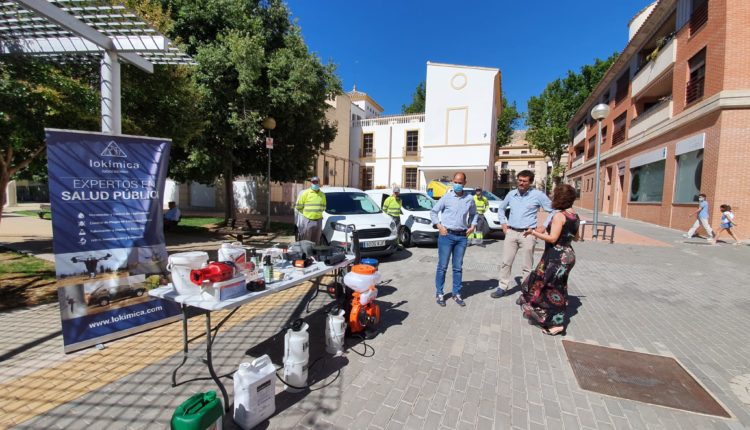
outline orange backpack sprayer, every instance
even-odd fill
[[[373,266],[362,264],[352,266],[352,271],[344,277],[344,282],[347,287],[353,291],[351,294],[351,301],[346,305],[348,313],[347,318],[350,333],[357,333],[374,330],[380,320],[380,309],[378,304],[374,300],[377,296],[377,288],[375,287],[380,281],[380,274]]]

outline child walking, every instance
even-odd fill
[[[726,230],[735,241],[735,245],[739,245],[741,244],[739,240],[734,233],[731,228],[736,225],[734,221],[735,217],[730,205],[723,204],[719,207],[722,213],[720,228],[715,237],[713,238],[712,243],[716,244],[716,242],[721,234]]]

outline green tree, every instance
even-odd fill
[[[405,114],[425,113],[426,91],[425,81],[423,81],[418,84],[412,96],[412,102],[408,105],[402,105],[402,113]]]
[[[59,67],[39,59],[18,55],[0,56],[0,211],[7,198],[6,187],[9,181],[30,166],[35,167],[32,171],[39,172],[45,168],[44,157],[45,143],[44,128],[72,128],[86,130],[97,130],[99,123],[98,110],[99,106],[97,92],[92,89],[91,69],[84,65],[73,65]]]
[[[530,98],[527,105],[527,138],[533,148],[539,150],[551,158],[553,165],[553,172],[560,173],[564,171],[560,165],[560,159],[565,152],[570,140],[570,135],[567,124],[575,113],[598,84],[606,72],[616,59],[619,54],[615,53],[606,60],[596,59],[593,64],[581,66],[580,72],[568,71],[566,76],[549,83],[541,94]]]
[[[520,123],[524,116],[519,112],[515,100],[513,103],[509,103],[503,95],[502,102],[502,110],[497,120],[497,129],[496,148],[510,144],[513,132]]]
[[[274,155],[272,159],[272,179],[276,181],[301,180],[308,176],[314,162],[326,143],[334,139],[337,128],[326,120],[327,99],[341,92],[341,86],[333,65],[323,65],[318,57],[309,52],[298,27],[290,21],[288,9],[281,0],[163,0],[165,9],[171,11],[173,22],[171,36],[186,43],[188,51],[198,60],[193,76],[201,95],[198,100],[204,121],[204,131],[187,145],[176,149],[169,174],[177,179],[213,183],[218,177],[222,177],[228,197],[233,195],[232,180],[235,176],[265,174],[268,159],[263,139],[262,120],[268,116],[275,118],[277,126],[271,133],[274,140]],[[233,213],[231,197],[227,202],[225,215],[229,217]]]

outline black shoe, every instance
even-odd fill
[[[506,295],[507,293],[507,291],[501,288],[497,288],[496,291],[492,292],[490,296],[493,298],[500,298]]]
[[[446,303],[442,295],[438,295],[436,299],[436,302],[439,306],[444,307],[446,306]]]

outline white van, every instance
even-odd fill
[[[482,190],[482,195],[488,199],[488,211],[484,215],[490,230],[498,231],[502,229],[502,225],[500,223],[498,210],[503,199],[486,190]],[[474,196],[474,188],[466,187],[464,191]],[[506,216],[508,211],[506,209]]]
[[[366,194],[360,189],[345,187],[322,187],[321,191],[325,193],[326,199],[326,210],[323,214],[323,227],[322,238],[325,243],[333,245],[346,246],[352,239],[352,227],[357,231],[360,244],[360,251],[362,255],[374,256],[389,255],[397,251],[397,235],[396,226],[392,219],[381,211],[379,206]]]
[[[401,227],[399,234],[400,242],[406,247],[418,244],[437,244],[438,230],[433,227],[430,217],[430,211],[436,202],[422,191],[411,189],[401,189],[400,194],[402,201],[402,213],[400,217]],[[377,189],[365,191],[378,205],[381,209],[386,198],[391,195],[392,189]]]

